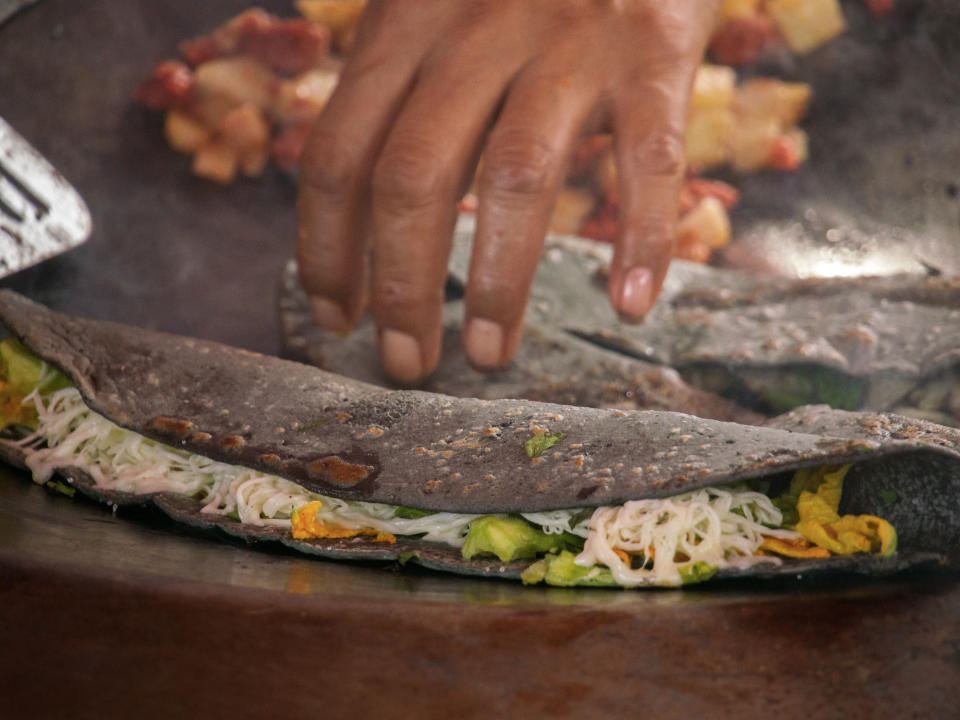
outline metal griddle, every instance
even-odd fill
[[[296,717],[319,711],[329,716],[503,717],[509,715],[567,717],[647,713],[652,717],[848,716],[947,717],[960,703],[960,587],[951,576],[923,574],[884,580],[739,584],[689,592],[575,591],[445,577],[420,571],[313,561],[274,550],[253,549],[183,530],[154,513],[119,513],[32,485],[25,474],[0,467],[0,672],[6,680],[2,713],[10,716],[137,717]],[[131,91],[156,61],[173,54],[178,40],[213,27],[247,3],[45,0],[0,27],[0,112],[72,179],[94,213],[94,235],[86,246],[0,283],[61,310],[208,338],[272,354],[280,348],[274,302],[280,269],[292,252],[295,226],[293,182],[280,174],[223,189],[189,176],[188,161],[165,148],[159,119],[129,104]],[[825,216],[903,229],[924,252],[916,270],[955,271],[960,240],[956,186],[960,143],[956,79],[934,67],[957,68],[960,14],[943,3],[902,1],[903,35],[895,35],[893,19],[867,25],[857,2],[850,5],[856,37],[785,69],[799,77],[811,72],[819,95],[810,123],[815,160],[796,176],[746,180],[739,226],[748,240],[770,226],[804,234],[799,246],[827,242]],[[910,85],[925,102],[911,115],[888,114],[896,89]],[[729,262],[753,263],[757,245],[746,241]],[[827,63],[847,60],[861,70],[826,74]],[[846,89],[865,82],[870,102]],[[915,67],[896,67],[890,58],[914,59]]]

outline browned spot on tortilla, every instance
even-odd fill
[[[185,437],[189,434],[190,430],[193,426],[193,422],[165,417],[159,417],[153,420],[152,425],[157,429],[181,437]]]
[[[244,438],[238,435],[225,435],[216,442],[223,448],[238,448],[243,446],[247,443]]]
[[[343,412],[339,412],[335,418],[340,422],[345,422],[351,419],[352,415],[348,413]]]
[[[577,493],[577,497],[579,500],[583,500],[589,497],[596,492],[600,485],[593,485],[581,488]]]
[[[480,447],[480,443],[475,435],[472,434],[452,442],[450,445],[457,448],[476,448]]]
[[[277,455],[272,453],[268,453],[260,456],[261,461],[270,464],[278,464],[282,459]]]
[[[203,431],[199,431],[194,433],[190,437],[190,439],[196,441],[204,441],[209,440],[213,437],[211,434]]]
[[[315,461],[307,465],[308,474],[312,477],[317,477],[339,487],[351,487],[368,478],[373,470],[370,466],[350,463],[337,456],[333,455]]]
[[[875,345],[879,342],[875,333],[865,326],[859,325],[848,330],[841,336],[843,340],[859,343],[866,346]]]

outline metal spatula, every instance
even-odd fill
[[[3,22],[21,9],[38,1],[39,0],[0,0],[0,23]]]
[[[90,213],[81,197],[63,176],[0,117],[0,277],[14,273],[74,247],[84,242],[90,234],[92,225]]]

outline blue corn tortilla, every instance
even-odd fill
[[[282,476],[324,495],[431,510],[482,514],[607,505],[648,497],[661,497],[749,478],[777,477],[799,467],[852,462],[846,512],[868,512],[892,492],[904,503],[898,511],[899,551],[891,558],[852,556],[815,560],[785,560],[782,566],[720,571],[718,577],[825,572],[888,572],[933,561],[957,565],[960,531],[956,510],[960,478],[960,432],[947,427],[885,414],[840,412],[823,407],[802,408],[760,426],[742,425],[673,412],[586,408],[530,401],[457,398],[419,391],[388,390],[312,367],[204,341],[58,314],[7,290],[0,292],[0,319],[31,351],[60,369],[76,386],[94,411],[135,432],[198,454]],[[310,554],[353,559],[412,559],[427,566],[461,573],[516,577],[529,562],[465,561],[457,550],[403,537],[391,546],[364,539],[295,541],[284,531],[246,526],[227,518],[200,513],[197,501],[165,493],[143,496],[98,490],[82,472],[65,470],[80,492],[112,504],[153,503],[178,520],[249,539],[278,541]],[[536,427],[565,437],[533,461],[523,447]],[[6,459],[23,464],[12,443],[0,443]]]

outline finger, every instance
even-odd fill
[[[442,301],[451,239],[463,180],[475,163],[476,153],[519,60],[506,53],[492,60],[487,56],[490,39],[479,32],[460,42],[454,62],[428,59],[418,73],[418,82],[394,123],[375,166],[372,181],[371,228],[373,247],[371,306],[379,327],[380,349],[385,370],[396,381],[411,385],[431,372],[440,358],[442,334]]]
[[[299,217],[297,255],[301,283],[310,297],[316,321],[329,330],[344,332],[351,330],[363,309],[367,283],[365,228],[366,189],[374,162],[392,119],[410,88],[414,74],[426,50],[416,47],[416,39],[405,38],[403,47],[398,47],[397,34],[385,31],[386,21],[380,5],[375,5],[364,17],[356,51],[346,67],[336,90],[316,122],[306,143],[300,166],[298,208]]]
[[[520,343],[525,308],[559,186],[563,180],[571,147],[597,99],[596,85],[582,75],[576,63],[565,64],[554,58],[526,69],[512,84],[505,104],[488,140],[479,182],[479,204],[476,233],[467,284],[464,344],[468,359],[476,368],[491,369],[502,366],[512,357]]]
[[[688,72],[680,75],[661,75],[621,93],[614,108],[615,142],[620,198],[620,226],[615,246],[608,289],[612,306],[625,321],[636,322],[642,319],[656,300],[673,255],[679,196],[685,171],[684,138],[688,100],[694,69],[691,64]]]

